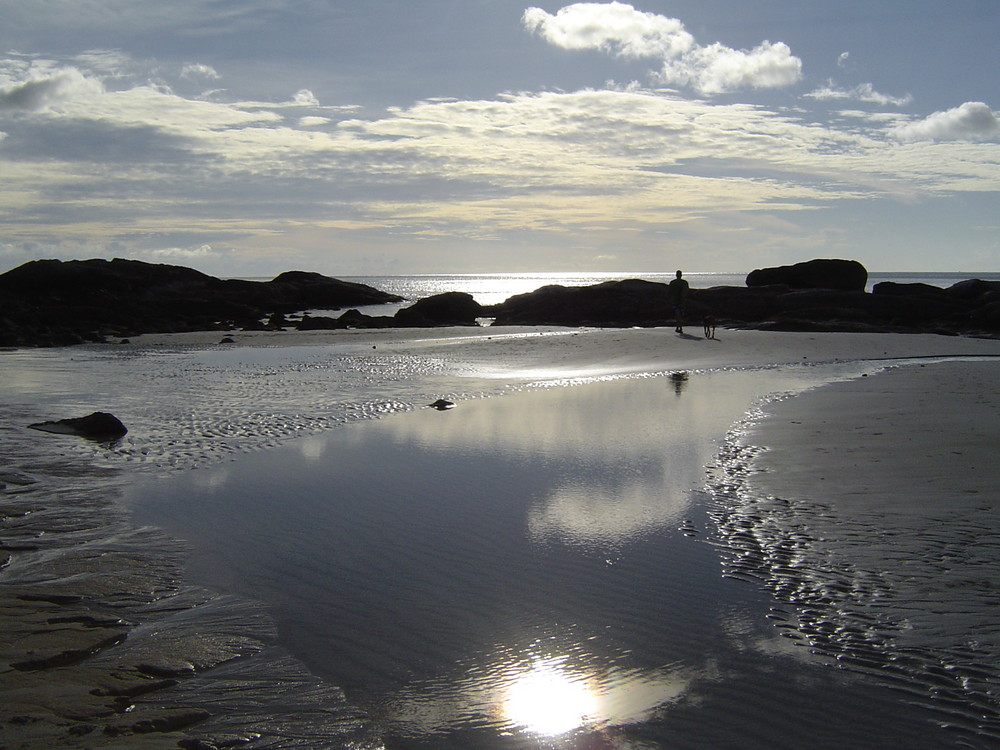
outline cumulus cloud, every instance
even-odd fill
[[[936,112],[922,120],[901,125],[891,131],[893,136],[902,141],[984,141],[1000,138],[1000,117],[983,102],[966,102],[959,106],[942,112]]]
[[[75,68],[65,68],[55,72],[42,75],[36,74],[28,80],[0,91],[0,110],[19,110],[33,112],[45,110],[64,102],[79,98],[89,98],[103,93],[103,86],[100,81],[86,76]]]
[[[598,49],[626,57],[673,57],[684,54],[695,47],[694,39],[685,29],[679,20],[636,10],[630,5],[618,2],[605,3],[578,3],[563,7],[554,16],[537,7],[528,8],[523,15],[523,23],[527,29],[540,35],[552,44],[568,49]]]
[[[772,88],[790,85],[800,80],[802,64],[785,43],[764,41],[752,50],[736,50],[719,43],[703,46],[698,44],[680,20],[637,10],[633,6],[616,1],[609,3],[577,3],[563,7],[553,15],[537,7],[528,8],[521,17],[524,27],[554,45],[571,50],[594,49],[625,58],[654,58],[663,62],[655,77],[664,83],[687,85],[704,94],[718,94],[741,88]]]
[[[828,81],[826,85],[804,95],[817,100],[852,100],[882,105],[904,106],[912,102],[912,96],[908,94],[898,97],[883,94],[876,91],[871,83],[864,83],[849,89],[837,88],[832,81]]]
[[[216,70],[211,66],[203,64],[188,64],[183,66],[180,76],[186,79],[203,79],[216,80],[221,77]]]
[[[309,89],[301,89],[294,96],[293,101],[295,105],[304,106],[319,106],[319,99]]]

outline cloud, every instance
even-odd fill
[[[188,79],[194,79],[203,78],[212,80],[216,80],[221,77],[214,68],[208,65],[202,64],[187,64],[183,66],[181,73],[181,78]]]
[[[718,43],[705,47],[700,47],[679,59],[665,61],[659,76],[664,83],[677,83],[691,85],[703,94],[716,94],[729,92],[741,88],[778,88],[792,85],[801,78],[801,61],[791,54],[790,48],[782,42],[773,43],[765,41],[750,51],[732,49]]]
[[[959,106],[942,112],[936,112],[922,120],[898,126],[890,132],[894,137],[902,141],[986,141],[1000,138],[1000,117],[983,102],[966,102]]]
[[[305,128],[325,125],[331,122],[330,118],[315,116],[307,116],[299,119],[298,122],[299,127],[303,127]]]
[[[211,245],[206,243],[198,246],[185,248],[175,247],[160,248],[149,251],[149,255],[155,258],[163,259],[191,261],[217,257],[220,253],[225,254],[229,250],[217,250]]]
[[[53,73],[39,76],[37,70],[29,80],[0,91],[0,111],[19,110],[33,112],[45,110],[73,99],[94,97],[103,93],[104,88],[100,81],[86,76],[75,68],[64,68]]]
[[[827,85],[804,95],[809,98],[820,100],[853,100],[883,105],[904,106],[912,102],[912,96],[908,94],[901,97],[895,97],[877,92],[871,83],[864,83],[849,89],[837,88],[832,81],[828,81]]]
[[[668,58],[682,55],[695,47],[694,39],[685,29],[679,20],[636,10],[630,5],[617,2],[605,3],[579,3],[563,7],[554,16],[537,7],[527,8],[521,20],[528,30],[539,34],[550,43],[568,49],[598,49],[625,57],[657,57]]]
[[[656,79],[666,84],[688,85],[704,94],[720,94],[742,88],[773,88],[791,85],[801,78],[801,62],[785,43],[764,41],[752,50],[736,50],[719,43],[699,46],[680,20],[638,10],[624,2],[578,3],[563,7],[554,15],[536,7],[527,8],[522,17],[524,27],[554,45],[571,50],[596,49],[624,58],[654,58],[662,61],[662,67],[656,74]]]
[[[296,93],[293,99],[294,104],[300,106],[319,106],[319,101],[312,91],[303,88]]]

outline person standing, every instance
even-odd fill
[[[685,304],[689,286],[687,280],[683,279],[681,270],[677,270],[675,279],[669,283],[667,292],[668,300],[674,312],[676,325],[675,331],[679,333],[683,333],[683,324]]]

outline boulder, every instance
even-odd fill
[[[28,428],[50,433],[74,435],[95,440],[112,440],[124,436],[128,431],[124,424],[112,414],[105,412],[95,412],[84,417],[63,419],[32,424]]]
[[[950,297],[967,301],[972,304],[987,304],[1000,298],[1000,282],[994,281],[986,281],[978,279],[969,279],[955,284],[945,290]]]
[[[483,308],[470,294],[463,292],[446,292],[421,299],[411,306],[397,311],[394,316],[396,325],[404,327],[463,326],[478,326],[477,318],[483,316]]]
[[[949,296],[947,291],[937,286],[921,283],[880,282],[874,285],[871,294],[912,297],[917,297],[938,300],[945,299]]]
[[[667,303],[667,288],[665,284],[634,279],[619,281],[610,281],[586,287],[545,286],[533,292],[514,296],[499,304],[489,308],[487,312],[495,316],[494,325],[600,325],[621,327],[663,325],[674,316]]]
[[[746,286],[751,287],[782,284],[794,289],[835,289],[852,291],[864,291],[867,283],[867,270],[860,262],[852,260],[828,259],[816,259],[792,265],[758,269],[751,272],[746,279]]]

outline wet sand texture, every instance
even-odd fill
[[[265,371],[248,366],[255,378],[240,378],[225,361],[192,369],[189,348],[206,345],[197,336],[163,337],[108,355],[108,349],[77,349],[52,383],[50,405],[72,406],[68,413],[43,411],[28,398],[0,429],[12,465],[0,467],[0,694],[0,746],[15,748],[62,747],[175,747],[193,734],[219,744],[251,740],[257,746],[314,747],[332,736],[360,748],[371,742],[368,724],[336,688],[320,682],[276,645],[273,622],[256,604],[194,587],[183,581],[184,546],[159,531],[136,527],[118,503],[120,487],[129,472],[148,469],[185,470],[340,425],[354,414],[363,418],[415,408],[441,395],[496,394],[515,384],[686,367],[763,366],[821,360],[943,354],[997,354],[997,342],[927,336],[815,335],[719,331],[719,342],[682,341],[664,331],[570,332],[493,335],[438,332],[423,334],[248,338],[236,346],[300,344],[338,349],[324,364]],[[129,437],[110,455],[95,447],[67,449],[38,441],[76,439],[24,433],[19,425],[81,413],[77,405],[95,397],[129,424]],[[350,389],[362,389],[374,379],[385,385],[360,405],[326,390],[319,418],[302,405],[315,404],[315,383],[329,384],[342,368],[351,372]],[[169,351],[177,356],[175,373],[168,357],[145,381],[106,377],[111,356],[129,373],[129,359]],[[189,383],[176,393],[153,387],[164,377]],[[973,519],[961,540],[982,542],[981,526]],[[940,552],[943,561],[963,551],[946,539]],[[200,422],[172,405],[178,393]],[[764,493],[794,495],[793,488],[764,487]],[[245,349],[250,363],[268,351]],[[108,405],[111,396],[119,396],[126,412]],[[790,607],[784,615],[791,626],[799,615]],[[782,574],[773,564],[757,577]],[[5,369],[5,377],[16,379],[18,370]],[[976,643],[967,659],[976,662]],[[273,678],[261,685],[262,671]]]
[[[1000,473],[995,462],[1000,438],[1000,397],[997,362],[947,362],[896,368],[873,377],[837,383],[767,407],[767,417],[729,446],[730,483],[718,511],[729,575],[764,584],[782,604],[770,616],[793,639],[833,665],[874,675],[915,701],[941,712],[943,722],[977,738],[970,742],[1000,742],[1000,621],[996,616],[1000,602]]]

